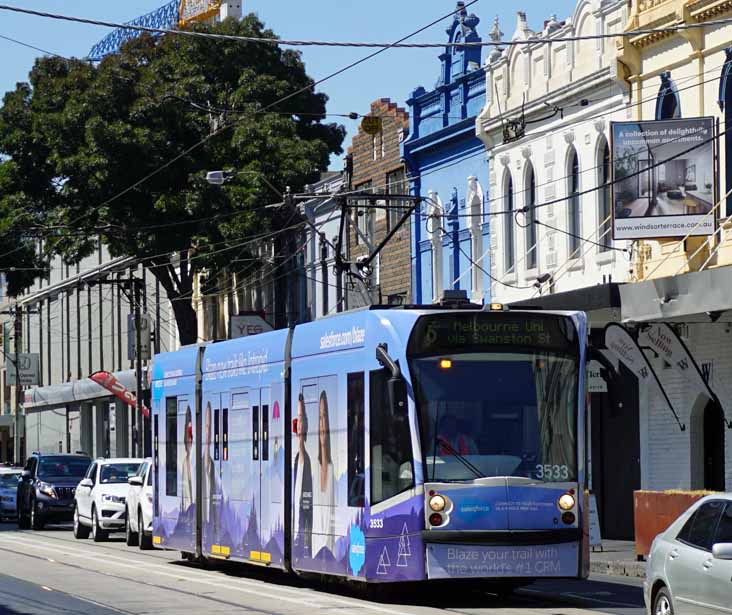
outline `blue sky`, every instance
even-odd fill
[[[392,42],[455,9],[456,0],[371,0],[367,3],[353,0],[243,0],[245,11],[254,12],[282,38]],[[431,90],[439,73],[438,49],[420,50],[392,50],[322,85],[319,89],[330,96],[329,111],[334,113],[367,112],[371,101],[385,96],[403,105],[411,93],[419,84]],[[62,22],[0,11],[0,34],[66,56],[85,56],[93,44],[103,37],[109,30],[93,26]],[[4,4],[83,17],[123,22],[148,12],[163,4],[165,0],[3,0]],[[554,0],[549,6],[538,0],[526,0],[518,6],[511,3],[480,0],[468,9],[482,19],[478,30],[485,40],[497,14],[507,39],[515,29],[517,9],[526,10],[531,28],[538,29],[555,12],[561,21],[572,13],[576,2],[569,0]],[[39,53],[0,38],[0,89],[3,93],[15,87],[16,82],[24,80]],[[309,74],[318,79],[368,54],[368,49],[305,48],[302,52]],[[411,40],[422,42],[441,42],[446,40],[445,30],[450,21],[445,21]],[[345,146],[357,128],[357,122],[345,119],[344,123],[349,131]],[[332,167],[338,167],[339,161],[333,160]]]

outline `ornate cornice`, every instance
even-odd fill
[[[728,13],[732,12],[732,0],[692,0],[688,1],[680,0],[634,0],[638,5],[638,12],[631,16],[624,31],[628,32],[694,23],[701,23]],[[635,48],[642,49],[660,41],[670,38],[676,35],[689,37],[684,31],[660,31],[635,36],[626,40]]]

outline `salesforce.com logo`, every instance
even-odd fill
[[[490,505],[486,504],[475,504],[473,505],[465,505],[460,507],[460,512],[465,513],[489,513],[492,509]]]

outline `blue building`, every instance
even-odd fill
[[[411,180],[412,194],[426,198],[415,213],[412,229],[412,264],[413,296],[416,303],[427,303],[439,298],[445,289],[465,289],[474,302],[489,301],[490,241],[487,210],[488,167],[484,144],[476,137],[476,117],[484,106],[486,98],[486,79],[481,64],[481,46],[461,48],[448,45],[439,57],[441,68],[437,86],[429,92],[419,86],[407,102],[411,109],[412,127],[409,138],[402,144],[402,152]],[[454,19],[447,31],[449,43],[482,41],[476,29],[480,21],[474,14],[468,14],[463,2],[458,2],[458,9]]]

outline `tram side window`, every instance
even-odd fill
[[[348,441],[348,507],[363,507],[365,502],[364,445],[365,436],[364,431],[364,398],[365,394],[363,373],[350,373],[347,377]]]
[[[170,397],[166,399],[166,457],[165,461],[166,483],[166,495],[171,496],[177,496],[177,484],[178,434],[177,423],[178,419],[177,414],[177,397]]]
[[[412,452],[406,401],[403,405],[404,411],[399,414],[391,414],[387,384],[388,376],[386,369],[370,372],[370,432],[371,454],[371,504],[376,504],[413,487],[414,483]]]

